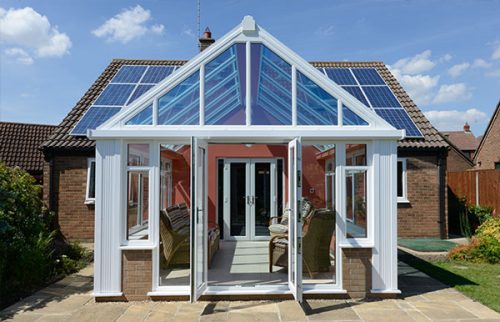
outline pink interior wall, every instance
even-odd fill
[[[288,184],[288,149],[287,145],[276,145],[254,144],[250,147],[240,144],[210,144],[208,151],[208,206],[209,222],[216,222],[217,213],[216,209],[217,201],[217,160],[221,158],[281,158],[284,160],[285,194],[284,198],[286,203],[287,198]],[[325,159],[318,159],[318,150],[312,146],[303,146],[302,162],[303,168],[303,196],[312,201],[315,207],[325,207]],[[172,174],[173,204],[185,202],[190,207],[190,146],[185,146],[176,153],[168,151],[163,151],[161,155],[172,160]]]

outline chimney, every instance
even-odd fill
[[[470,132],[470,126],[467,122],[465,123],[463,128],[464,132]]]
[[[213,43],[215,42],[215,39],[212,38],[212,34],[209,28],[207,26],[202,36],[199,40],[199,48],[200,52],[201,52],[207,48]]]

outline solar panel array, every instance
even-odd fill
[[[369,108],[373,109],[375,112],[389,123],[398,129],[405,129],[407,137],[423,137],[420,131],[396,97],[375,68],[344,68],[331,67],[318,69],[323,72],[331,79]]]
[[[171,74],[176,68],[176,66],[123,65],[118,71],[110,82],[104,89],[73,129],[71,135],[86,135],[88,129],[94,129],[105,122],[122,109],[125,106],[129,105],[158,83]]]

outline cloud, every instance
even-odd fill
[[[185,25],[183,27],[182,33],[181,31],[182,34],[187,36],[190,37],[194,38],[195,36],[195,34],[193,30],[189,26]]]
[[[441,131],[461,130],[464,123],[467,122],[470,124],[486,124],[488,121],[488,115],[485,113],[475,108],[472,108],[465,111],[451,110],[433,110],[424,112],[425,115],[436,128]]]
[[[445,54],[445,55],[439,58],[438,62],[441,63],[450,61],[453,57],[451,54]]]
[[[496,47],[493,52],[491,58],[495,60],[498,59],[500,59],[500,43],[499,45],[497,42]]]
[[[439,79],[439,75],[434,76],[417,74],[419,75],[409,75],[403,74],[401,70],[388,66],[391,71],[411,97],[418,105],[431,103],[434,94],[433,90],[438,83]]]
[[[412,75],[419,74],[423,72],[431,70],[435,65],[436,63],[429,59],[431,55],[431,50],[425,50],[425,51],[412,57],[409,57],[398,60],[392,67],[401,70],[402,73]]]
[[[318,28],[315,32],[316,35],[326,37],[332,36],[335,32],[335,28],[333,25],[329,25],[327,26],[323,26]]]
[[[479,58],[476,58],[472,64],[472,67],[475,68],[487,68],[491,67],[491,65],[493,64],[489,63],[483,59]]]
[[[135,7],[126,9],[109,19],[103,24],[92,32],[96,37],[103,38],[110,42],[120,42],[124,44],[134,39],[139,38],[148,33],[157,34],[162,34],[164,31],[164,25],[160,24],[149,26],[145,25],[151,18],[151,12],[142,8],[139,4]]]
[[[500,69],[499,69],[486,73],[486,76],[491,77],[500,77]]]
[[[32,56],[41,57],[59,57],[69,53],[72,44],[68,35],[60,32],[56,26],[52,26],[47,17],[40,14],[30,7],[26,7],[21,9],[14,9],[12,8],[7,10],[0,8],[0,38],[6,43],[16,47],[10,48],[6,51],[7,56],[15,57],[22,60],[26,63],[33,60]]]
[[[21,48],[9,48],[4,51],[4,52],[6,56],[14,58],[20,63],[25,65],[29,65],[33,64],[34,60],[33,59],[26,51]]]
[[[460,101],[464,101],[470,99],[472,95],[467,87],[464,83],[457,83],[448,85],[446,84],[441,86],[436,96],[432,102],[436,104],[439,104]]]
[[[466,62],[459,64],[457,64],[448,69],[448,74],[453,77],[455,78],[459,76],[471,66],[470,63]]]

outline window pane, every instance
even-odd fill
[[[131,166],[148,166],[149,164],[149,144],[128,144],[128,165]]]
[[[245,44],[235,44],[213,60],[206,64],[205,69],[205,124],[212,125],[246,125],[245,101],[246,91],[246,61]]]
[[[152,125],[152,105],[150,105],[142,110],[129,120],[126,123],[126,125]]]
[[[365,166],[367,165],[366,152],[366,144],[346,144],[346,165],[351,166]]]
[[[251,44],[251,55],[252,103],[252,118],[251,123],[254,125],[291,125],[291,66],[280,57],[265,46],[261,44]]]
[[[332,96],[300,72],[297,72],[297,125],[338,125],[337,108],[337,99]]]
[[[90,164],[90,168],[89,189],[88,198],[90,199],[94,199],[95,197],[95,161],[92,161]]]
[[[366,174],[366,170],[346,170],[346,198],[347,238],[363,238],[367,237],[367,209]]]
[[[149,176],[147,172],[129,172],[128,175],[127,222],[127,240],[141,240],[148,239],[149,203]]]
[[[397,197],[403,197],[403,163],[402,161],[398,161],[397,164]]]
[[[343,105],[343,125],[368,125],[368,122],[367,122],[347,107]]]
[[[158,124],[163,125],[192,125],[199,124],[199,70],[183,81],[157,100],[158,102]]]

